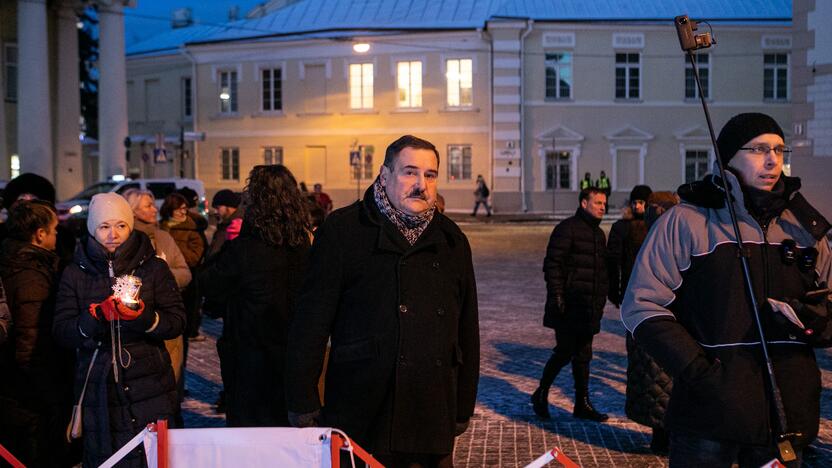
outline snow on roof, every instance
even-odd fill
[[[687,14],[696,19],[749,23],[790,22],[792,13],[791,0],[298,0],[258,18],[235,21],[223,26],[196,26],[169,31],[128,47],[127,55],[151,54],[166,50],[171,51],[186,43],[192,44],[282,37],[286,39],[321,35],[335,31],[404,31],[459,30],[484,28],[487,21],[502,18],[526,18],[538,21],[669,21],[676,15]]]

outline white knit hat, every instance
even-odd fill
[[[97,194],[93,196],[90,202],[88,211],[87,226],[88,232],[94,236],[96,228],[103,222],[111,220],[116,220],[125,222],[132,232],[134,224],[134,214],[128,202],[120,195],[116,193],[111,192]]]

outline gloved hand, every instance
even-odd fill
[[[120,299],[110,296],[100,303],[94,303],[89,305],[89,314],[97,320],[115,321],[115,319],[129,321],[134,320],[141,315],[144,310],[144,303],[140,299],[136,309],[123,303]]]
[[[288,417],[290,424],[294,427],[300,428],[309,427],[317,427],[320,416],[320,409],[307,413],[297,413],[290,411],[288,413]]]
[[[821,294],[813,294],[810,290],[802,299],[791,299],[787,301],[794,310],[798,317],[805,327],[803,331],[804,335],[813,335],[817,333],[823,333],[826,329],[829,323],[828,302],[828,291],[824,292],[827,284],[821,283],[815,291],[819,291]]]
[[[565,301],[562,295],[556,294],[548,296],[546,305],[547,311],[549,311],[555,315],[560,316],[564,315],[566,310]]]
[[[469,425],[469,420],[465,420],[467,421],[460,422],[456,422],[455,425],[455,437],[462,435],[467,429]]]

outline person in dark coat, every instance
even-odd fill
[[[79,244],[74,261],[62,274],[57,299],[53,333],[60,346],[78,350],[78,362],[75,377],[76,398],[80,395],[89,368],[89,378],[83,402],[83,466],[98,466],[151,422],[173,417],[177,403],[177,393],[170,359],[163,340],[176,338],[184,330],[185,312],[176,282],[166,263],[158,257],[147,235],[133,229],[134,215],[126,200],[116,193],[96,194],[91,200],[87,227],[90,235]],[[120,296],[115,297],[113,287],[123,275],[132,275],[141,279],[138,301],[132,302]],[[143,450],[140,446],[131,452],[119,466],[145,466]]]
[[[636,343],[631,334],[628,332],[625,339],[628,359],[625,413],[629,419],[653,429],[650,447],[654,453],[662,454],[667,452],[669,445],[669,436],[664,425],[664,418],[672,389],[672,379],[650,355]],[[646,232],[662,213],[680,202],[673,192],[653,192],[648,196],[643,216]],[[638,252],[636,248],[629,264],[631,268]],[[624,289],[619,297],[623,299]],[[627,281],[629,281],[630,270],[627,275]],[[610,235],[610,244],[613,242]]]
[[[210,301],[229,304],[224,317],[224,336],[230,351],[224,358],[230,361],[222,365],[228,369],[224,373],[227,426],[289,426],[284,390],[284,374],[288,333],[296,298],[306,267],[306,259],[309,247],[309,217],[306,203],[291,172],[282,165],[261,165],[252,169],[245,192],[248,201],[241,236],[226,244],[215,260],[206,265],[197,278]]]
[[[321,425],[341,428],[386,466],[450,466],[455,436],[463,433],[474,410],[479,370],[479,333],[476,288],[470,247],[464,234],[450,219],[434,211],[439,155],[432,143],[407,135],[388,146],[380,174],[361,200],[333,212],[316,232],[307,273],[289,335],[287,370],[287,401],[291,422],[296,426]],[[328,338],[332,343],[326,375],[324,405],[322,409],[317,386]]]
[[[240,207],[242,198],[240,194],[227,189],[224,189],[217,192],[212,199],[211,205],[216,214],[217,222],[216,230],[212,238],[206,257],[207,259],[219,253],[226,240],[230,240],[239,235],[241,229],[243,218],[243,211]]]
[[[647,233],[647,227],[644,220],[646,201],[652,191],[648,185],[637,185],[632,189],[629,199],[631,213],[630,217],[616,221],[611,228],[607,245],[607,270],[609,277],[609,287],[608,296],[610,301],[619,308],[638,251]]]
[[[41,200],[20,200],[13,205],[7,222],[8,236],[3,242],[0,251],[0,275],[4,284],[13,324],[10,329],[11,339],[8,344],[0,347],[0,396],[0,405],[7,407],[0,410],[0,442],[14,453],[24,463],[31,466],[71,466],[78,461],[71,458],[68,444],[64,435],[72,408],[73,355],[56,346],[51,334],[58,269],[58,258],[54,251],[56,246],[58,218],[54,206]]]
[[[540,418],[549,419],[548,400],[549,389],[561,368],[571,362],[576,394],[573,415],[578,418],[602,422],[607,420],[608,416],[597,411],[590,402],[588,389],[593,336],[599,332],[608,288],[608,279],[605,260],[606,248],[605,236],[599,225],[605,212],[606,196],[602,189],[591,187],[580,192],[579,200],[580,204],[575,215],[562,221],[554,228],[549,241],[543,269],[547,287],[547,295],[543,326],[555,329],[556,345],[543,371],[539,386],[531,396],[534,411]]]

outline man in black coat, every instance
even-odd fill
[[[601,188],[592,187],[581,191],[579,199],[580,206],[575,215],[558,224],[553,231],[549,241],[543,269],[547,286],[547,297],[543,326],[555,329],[557,344],[544,369],[539,386],[532,395],[533,408],[538,417],[549,419],[548,400],[549,390],[560,369],[571,361],[576,393],[573,415],[578,418],[602,422],[608,419],[607,415],[596,411],[589,399],[588,386],[593,336],[600,331],[600,322],[606,300],[608,281],[605,262],[606,246],[605,236],[599,225],[604,214],[607,197]]]
[[[647,232],[647,228],[644,218],[647,199],[652,192],[651,188],[646,185],[636,185],[631,191],[629,199],[631,216],[617,221],[612,225],[607,246],[607,263],[609,279],[609,290],[608,295],[611,302],[619,308],[623,298],[636,257]]]
[[[464,432],[475,407],[479,367],[479,342],[477,296],[470,247],[466,237],[452,221],[435,210],[439,155],[432,143],[407,135],[388,146],[379,177],[360,201],[332,213],[317,231],[310,255],[310,265],[289,334],[287,372],[287,404],[293,426],[324,425],[341,428],[386,466],[450,466],[455,436]],[[317,386],[328,338],[332,343],[325,383],[325,405],[321,408]]]

